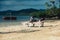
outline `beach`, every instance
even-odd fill
[[[39,26],[38,27],[29,27],[26,25],[27,21],[24,22],[21,22],[21,24],[18,24],[17,25],[15,24],[15,25],[8,25],[7,27],[5,26],[5,27],[0,27],[0,40],[60,40],[60,20],[47,20],[47,21],[45,21],[45,23],[44,23],[44,27],[39,27]],[[20,23],[20,22],[19,23]],[[2,25],[1,26],[2,26]]]

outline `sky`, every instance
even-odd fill
[[[0,11],[11,10],[18,10],[30,8],[39,9],[46,9],[45,3],[48,2],[49,4],[49,0],[0,0]],[[58,3],[58,1],[55,2]],[[58,7],[58,4],[57,5]]]

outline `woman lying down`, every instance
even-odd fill
[[[31,27],[35,27],[37,25],[37,26],[44,27],[44,20],[46,19],[42,17],[42,18],[41,18],[39,20],[33,16],[30,18],[30,21],[28,23],[25,24],[29,27],[31,26]],[[32,25],[32,26],[31,25]]]

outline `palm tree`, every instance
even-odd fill
[[[59,9],[60,7],[60,0],[59,1]]]
[[[51,11],[54,17],[55,15],[56,17],[56,12],[55,14],[56,8],[57,8],[55,4],[55,0],[50,0],[51,4],[52,2],[52,7]]]
[[[49,7],[53,6],[47,2],[45,4],[48,10],[49,9],[51,8]]]
[[[55,17],[56,15],[56,11],[55,13],[57,6],[56,8],[55,1],[56,0],[50,0],[50,3],[46,2],[45,4],[47,8],[48,11],[45,11],[49,14],[48,15],[52,16],[50,17]],[[50,4],[51,3],[53,4]],[[50,14],[51,14],[52,15],[50,15]]]
[[[50,0],[50,1],[53,5],[54,7],[55,3],[55,0]]]

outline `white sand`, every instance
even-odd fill
[[[28,27],[24,24],[27,22],[23,22],[23,25],[17,25],[13,26],[15,25],[12,26],[12,25],[8,27],[0,27],[0,40],[60,40],[60,21],[58,20],[54,21],[49,22],[51,21],[45,22],[45,26],[44,24],[45,27]]]

